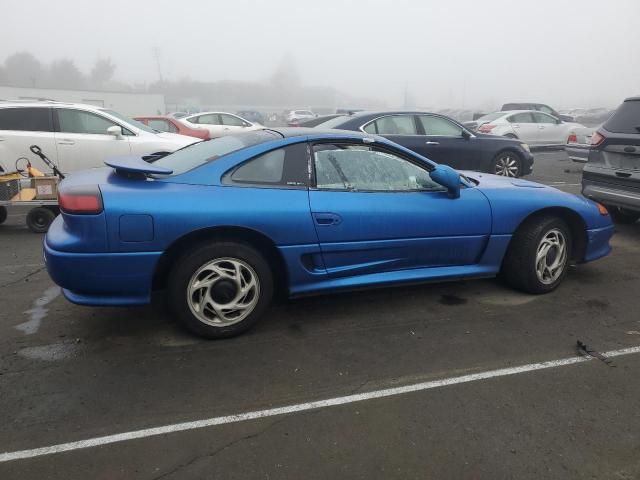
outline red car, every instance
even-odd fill
[[[208,130],[204,129],[189,127],[170,116],[146,116],[142,117],[134,117],[134,119],[158,131],[174,133],[200,138],[206,140],[210,138]]]

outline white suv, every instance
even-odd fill
[[[15,171],[15,161],[21,157],[28,157],[35,167],[49,174],[48,169],[41,160],[30,152],[29,147],[34,144],[39,146],[45,155],[55,162],[63,173],[89,168],[102,166],[105,159],[113,156],[124,155],[144,155],[156,152],[171,152],[200,140],[191,137],[169,133],[158,132],[143,124],[110,110],[89,105],[53,102],[0,102],[0,170]]]

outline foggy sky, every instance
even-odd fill
[[[589,106],[615,106],[625,97],[640,93],[640,56],[637,50],[640,39],[640,0],[422,0],[360,0],[269,0],[184,1],[112,0],[98,2],[89,0],[25,1],[1,0],[4,21],[0,33],[0,62],[16,51],[29,51],[45,63],[60,57],[70,57],[87,73],[98,56],[110,56],[117,66],[115,78],[127,82],[151,82],[159,79],[152,49],[158,46],[164,79],[188,78],[206,81],[226,79],[256,81],[266,80],[287,54],[294,60],[304,85],[332,86],[352,95],[381,98],[391,106],[403,104],[405,88],[416,105],[436,107],[472,108],[509,101],[539,101],[561,108]]]

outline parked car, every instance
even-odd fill
[[[14,171],[14,161],[21,157],[28,157],[36,167],[43,168],[42,161],[30,152],[29,146],[37,144],[47,156],[59,166],[60,170],[64,173],[103,165],[104,159],[118,155],[144,155],[156,152],[172,152],[198,140],[191,137],[169,133],[159,133],[145,125],[111,110],[90,105],[53,102],[0,102],[0,168],[6,171]]]
[[[294,126],[310,128],[314,127],[334,118],[341,117],[345,114],[328,114],[330,115],[325,115],[305,120],[301,120],[300,123],[288,125],[290,126]]]
[[[565,147],[565,151],[570,159],[575,162],[586,163],[588,159],[591,138],[595,130],[594,128],[583,127],[570,130]]]
[[[640,218],[640,97],[633,97],[625,100],[608,120],[594,132],[590,140],[588,160],[583,169],[582,184],[582,192],[584,196],[601,202],[609,208],[613,219],[620,223],[632,223]]]
[[[245,119],[237,115],[224,112],[202,112],[179,119],[179,121],[192,128],[203,128],[208,130],[211,138],[215,138],[227,135],[248,131],[256,130],[264,128],[262,125]]]
[[[465,125],[471,128],[471,124],[476,123],[478,132],[522,140],[532,147],[564,147],[570,131],[584,126],[579,124],[566,122],[542,112],[527,110],[514,110],[516,111],[496,112],[487,115]]]
[[[357,131],[380,135],[434,161],[460,169],[476,170],[505,176],[518,177],[531,173],[533,161],[528,145],[518,140],[473,133],[454,120],[442,115],[424,112],[415,112],[398,111],[394,112],[369,112],[334,118],[319,125],[315,128],[333,128]]]
[[[507,103],[502,106],[501,111],[526,110],[530,110],[542,112],[557,118],[565,122],[573,122],[574,118],[569,115],[564,115],[559,113],[551,107],[545,104],[537,103],[520,102],[518,103]]]
[[[136,120],[159,132],[163,132],[176,133],[206,140],[210,138],[209,131],[203,128],[191,128],[184,123],[179,121],[175,118],[170,116],[146,116],[144,117],[135,117]]]
[[[237,115],[251,122],[257,123],[263,125],[265,124],[264,116],[260,112],[252,110],[243,110],[237,112]]]
[[[189,112],[174,112],[166,114],[169,116],[177,119],[185,117],[189,115]]]
[[[551,292],[561,283],[570,263],[588,262],[608,254],[613,227],[604,207],[581,197],[528,181],[473,172],[461,174],[447,166],[437,164],[379,136],[361,132],[287,128],[255,131],[201,142],[149,163],[131,156],[106,162],[110,167],[69,175],[60,185],[61,215],[52,223],[44,242],[46,269],[70,301],[86,305],[125,305],[149,303],[153,290],[167,288],[166,298],[179,321],[194,333],[211,338],[230,337],[248,329],[264,314],[275,292],[296,296],[358,288],[441,280],[486,277],[501,274],[512,287],[534,294]]]
[[[298,126],[298,123],[301,121],[314,118],[318,115],[308,110],[291,110],[286,113],[285,117],[285,121],[292,126]]]

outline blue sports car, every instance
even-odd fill
[[[183,324],[194,333],[211,338],[231,337],[247,330],[263,315],[276,291],[292,296],[401,283],[487,277],[501,274],[510,286],[535,294],[552,291],[563,280],[569,264],[591,261],[609,253],[613,227],[606,208],[589,200],[525,180],[468,172],[461,174],[447,166],[439,165],[381,137],[365,133],[296,128],[262,130],[200,142],[149,163],[133,156],[108,160],[108,167],[69,174],[59,187],[60,212],[43,242],[48,272],[71,302],[86,305],[128,305],[149,303],[153,290],[166,289],[170,306]]]

